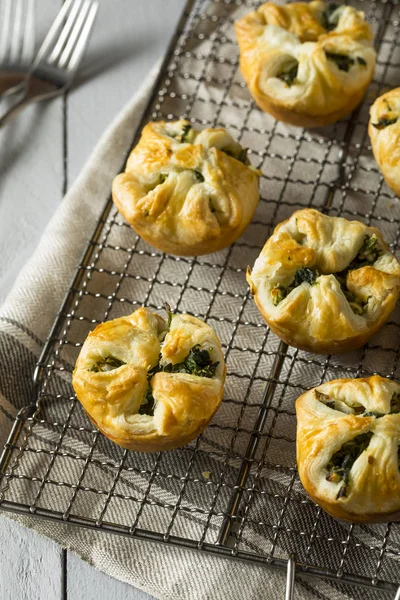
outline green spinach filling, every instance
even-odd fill
[[[181,131],[174,131],[169,123],[166,127],[168,136],[172,138],[181,143],[190,143],[193,137],[193,133],[192,126],[187,123],[182,126]]]
[[[296,79],[298,74],[298,67],[299,65],[297,61],[289,70],[285,70],[276,76],[281,80],[289,87],[296,83]]]
[[[225,148],[220,150],[230,157],[234,158],[240,162],[247,166],[250,164],[247,154],[248,152],[248,148],[241,148],[241,150],[237,152],[233,151],[230,149]]]
[[[315,389],[314,392],[314,394],[317,400],[325,404],[331,403],[331,400],[329,395],[319,391],[320,390]]]
[[[358,269],[362,267],[370,265],[374,263],[379,257],[382,253],[382,250],[379,246],[379,242],[377,236],[374,234],[370,236],[368,235],[365,236],[363,244],[359,251],[357,255],[350,264],[347,268],[348,271]]]
[[[215,376],[216,370],[220,362],[212,362],[209,351],[205,349],[201,349],[200,345],[197,344],[193,346],[185,360],[180,363],[175,364],[169,363],[159,369],[165,372],[172,373],[186,373],[202,377],[211,378]]]
[[[307,267],[301,267],[296,271],[293,283],[293,287],[296,287],[300,285],[305,282],[311,285],[316,285],[316,280],[319,276],[318,270],[314,270]]]
[[[364,302],[358,297],[348,290],[346,282],[348,273],[349,271],[372,265],[379,257],[382,253],[377,236],[374,234],[370,236],[366,234],[363,244],[357,255],[345,270],[334,274],[341,286],[341,288],[353,311],[356,314],[362,315],[368,302]]]
[[[346,268],[346,271],[334,274],[335,277],[339,283],[342,291],[348,302],[352,310],[355,314],[362,315],[368,302],[363,302],[363,300],[351,292],[347,287],[346,279],[348,271]]]
[[[348,72],[352,66],[356,63],[361,66],[367,66],[366,61],[361,57],[352,58],[349,56],[344,54],[326,51],[325,52],[326,56],[328,60],[333,61],[341,71]]]
[[[326,480],[336,483],[344,481],[338,492],[336,499],[346,497],[349,483],[350,483],[350,471],[354,463],[369,445],[373,432],[368,432],[358,436],[344,444],[332,457],[327,466],[328,475],[326,476]],[[345,403],[340,401],[336,402],[327,394],[314,390],[316,399],[330,408],[349,414],[343,407]],[[349,405],[348,408],[356,415],[364,417],[371,417],[380,418],[385,416],[385,414],[372,411],[367,411],[363,405]],[[390,414],[400,414],[400,393],[394,393],[391,399]],[[398,450],[399,467],[400,469],[400,446]]]
[[[148,185],[148,192],[152,191],[153,190],[157,187],[165,182],[168,177],[168,174],[163,173],[159,173],[158,177],[155,182],[152,183]],[[148,216],[149,212],[145,210],[146,216]]]
[[[188,143],[192,128],[190,124],[184,124],[181,131],[181,132],[174,133],[176,132],[169,133],[170,137],[171,137],[177,140],[178,142],[183,143]]]
[[[156,373],[151,370],[148,374],[148,383],[144,399],[138,410],[138,414],[143,415],[153,416],[154,412],[155,401],[152,393],[152,389],[150,383],[151,377]]]
[[[380,118],[379,118],[377,123],[372,123],[373,127],[374,127],[379,130],[385,129],[387,127],[391,125],[396,123],[398,121],[398,117],[394,117],[390,118],[385,116]]]
[[[390,409],[391,414],[399,414],[400,412],[400,393],[394,393],[391,400],[391,411]]]
[[[382,100],[386,105],[388,112],[386,114],[379,118],[377,123],[372,123],[372,124],[376,129],[381,130],[397,122],[399,118],[398,116],[393,116],[392,111],[393,113],[392,108],[387,99]]]
[[[272,303],[273,301],[274,306],[277,306],[285,299],[289,292],[288,293],[288,288],[286,288],[278,283],[271,291]]]
[[[272,289],[271,292],[272,300],[275,307],[294,289],[300,285],[305,282],[311,285],[315,285],[317,283],[316,280],[319,276],[319,272],[315,269],[311,269],[307,267],[300,267],[296,272],[293,281],[287,288],[279,284]]]
[[[193,173],[195,177],[198,182],[204,182],[204,177],[201,172],[197,170],[193,170]]]
[[[400,414],[400,393],[395,393],[392,395],[390,409],[389,413],[380,413],[376,411],[367,411],[363,405],[359,404],[348,405],[342,401],[335,402],[330,396],[316,389],[314,392],[316,399],[330,408],[343,412],[346,414],[352,414],[359,415],[363,417],[372,417],[379,418],[383,417],[387,414]],[[349,409],[344,411],[344,405]]]
[[[339,21],[340,13],[336,11],[338,11],[339,5],[335,3],[329,3],[325,10],[322,14],[322,25],[327,31],[331,31],[337,27]]]
[[[196,344],[191,349],[187,357],[181,362],[176,364],[168,363],[164,365],[161,364],[161,355],[160,355],[158,364],[148,372],[148,384],[144,400],[139,409],[139,414],[153,415],[155,401],[152,393],[151,380],[155,374],[159,372],[176,373],[187,373],[201,377],[214,378],[219,362],[212,362],[209,350],[201,349],[200,345]]]
[[[318,390],[314,390],[314,394],[317,400],[321,402],[330,408],[334,409],[335,407],[335,401],[331,400],[330,396]]]
[[[110,355],[109,355],[93,364],[89,370],[92,372],[106,372],[114,370],[126,364],[126,363]]]
[[[353,439],[345,443],[332,457],[327,466],[328,474],[326,478],[329,481],[336,483],[343,481],[336,497],[336,500],[347,496],[348,487],[350,482],[350,471],[355,462],[359,457],[368,447],[372,436],[372,432],[368,432],[357,436]]]
[[[391,399],[391,401],[390,412],[387,414],[399,414],[400,412],[400,394],[398,393],[394,393]],[[367,411],[369,412],[364,412],[362,416],[368,417],[372,416],[376,418],[380,418],[386,415],[384,414],[386,413],[381,413],[374,411]]]
[[[155,187],[164,183],[168,176],[168,174],[160,173],[157,183]]]

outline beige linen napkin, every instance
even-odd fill
[[[18,408],[29,403],[33,393],[32,378],[35,363],[78,264],[83,251],[109,195],[112,179],[119,170],[147,101],[155,74],[153,73],[140,92],[118,116],[104,134],[82,172],[52,219],[34,255],[21,273],[12,291],[0,311],[0,441],[3,446]],[[284,598],[285,574],[267,567],[260,567],[166,546],[157,545],[64,524],[16,515],[15,520],[54,540],[109,575],[138,587],[159,598],[171,600],[183,599],[188,600],[219,599]],[[378,597],[367,592],[301,576],[296,581],[296,599],[333,599]],[[108,480],[97,484],[107,490]],[[108,476],[99,471],[99,478]]]

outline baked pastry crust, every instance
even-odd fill
[[[127,162],[126,171],[115,178],[112,187],[113,200],[120,212],[142,238],[155,247],[165,252],[176,255],[194,256],[215,252],[233,243],[243,232],[250,222],[259,200],[258,179],[260,172],[249,165],[245,150],[222,128],[194,131],[186,119],[175,122],[151,122],[144,127],[139,143],[132,151]]]
[[[226,368],[220,343],[212,328],[199,319],[187,314],[171,314],[169,325],[159,316],[144,308],[140,308],[131,315],[100,324],[88,335],[77,360],[72,381],[77,397],[95,426],[107,437],[122,447],[132,450],[150,452],[172,449],[186,444],[196,437],[205,429],[218,407],[223,397]],[[172,365],[181,364],[195,347],[200,352],[205,350],[212,364],[210,373],[205,377],[185,372],[185,367],[179,367],[182,372],[174,372]]]
[[[300,479],[305,489],[315,502],[334,517],[354,522],[377,522],[400,519],[400,476],[399,472],[400,416],[400,384],[376,375],[366,379],[341,379],[328,382],[303,394],[296,400],[297,428],[297,462]]]
[[[374,73],[376,54],[372,46],[372,30],[364,18],[364,13],[356,10],[350,6],[340,6],[332,11],[331,6],[319,0],[307,3],[301,2],[278,6],[271,2],[261,5],[259,9],[244,16],[235,25],[240,53],[240,66],[242,74],[253,97],[261,109],[278,119],[297,126],[316,127],[335,122],[353,111],[362,99]]]
[[[369,132],[373,153],[384,178],[388,186],[394,191],[397,196],[400,196],[400,87],[387,92],[376,99],[370,110]]]
[[[379,230],[359,222],[324,215],[313,209],[304,209],[296,212],[287,220],[277,226],[272,236],[268,239],[255,263],[252,271],[248,267],[247,280],[259,310],[272,330],[286,343],[304,350],[319,353],[341,353],[357,348],[367,342],[383,325],[394,308],[400,292],[400,264],[390,251]]]

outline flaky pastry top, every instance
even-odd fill
[[[256,302],[266,321],[277,334],[292,345],[312,351],[333,352],[345,351],[362,344],[381,326],[393,309],[400,291],[400,265],[384,240],[380,231],[363,223],[325,215],[313,209],[304,209],[296,212],[286,221],[277,226],[273,234],[267,241],[255,263],[252,270],[248,270],[247,279]]]
[[[169,325],[159,316],[144,308],[140,308],[131,315],[100,324],[87,338],[80,352],[73,375],[73,385],[78,398],[92,420],[105,435],[123,447],[145,451],[162,450],[182,445],[200,433],[210,420],[222,399],[225,374],[225,365],[220,342],[212,329],[201,320],[186,314],[169,314]]]
[[[263,109],[282,119],[295,124],[310,126],[332,122],[354,109],[354,102],[359,102],[374,72],[376,55],[372,45],[373,34],[369,24],[365,21],[364,14],[350,6],[330,4],[317,0],[308,3],[301,2],[278,6],[271,2],[262,5],[257,10],[246,15],[236,22],[236,32],[239,45],[241,71],[252,94]],[[283,111],[293,111],[292,119]],[[309,121],[303,119],[309,116]]]
[[[258,180],[260,172],[250,166],[245,150],[222,128],[195,131],[187,120],[181,120],[176,122],[151,122],[144,127],[140,140],[129,156],[125,172],[117,176],[113,184],[113,199],[118,209],[139,234],[152,245],[166,252],[179,255],[197,255],[213,252],[229,245],[238,238],[250,222],[259,199]]]
[[[398,195],[400,195],[400,87],[388,92],[378,97],[371,107],[370,112],[369,131],[373,152],[376,160],[389,187]]]
[[[400,475],[399,471],[400,451],[400,384],[376,375],[366,379],[341,379],[328,382],[303,394],[296,402],[297,424],[297,459],[300,477],[307,492],[326,510],[339,518],[355,521],[371,521],[400,517],[394,514],[400,510]]]

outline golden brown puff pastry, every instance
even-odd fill
[[[400,197],[400,88],[396,88],[382,95],[375,101],[370,110],[369,132],[372,148],[375,158],[387,184]]]
[[[146,308],[140,308],[131,315],[100,324],[89,335],[80,352],[73,375],[73,386],[77,396],[91,420],[104,435],[122,447],[132,450],[150,452],[171,449],[188,443],[205,429],[222,400],[226,370],[220,343],[212,328],[199,319],[187,314],[169,314],[169,324]]]
[[[329,4],[319,1],[313,1],[309,3],[301,2],[277,7],[272,1],[262,5],[259,9],[244,16],[235,24],[240,53],[240,69],[251,93],[260,108],[278,119],[297,126],[310,127],[322,126],[337,121],[355,109],[362,99],[374,73],[376,54],[372,46],[372,32],[362,13],[349,6]]]
[[[318,353],[341,353],[361,346],[383,325],[396,304],[400,289],[400,265],[390,251],[379,230],[365,225],[361,222],[326,216],[313,209],[304,209],[296,212],[286,221],[278,225],[264,246],[252,270],[248,269],[247,280],[260,312],[272,330],[287,343],[298,348]]]
[[[126,171],[115,178],[112,189],[114,202],[121,213],[143,239],[155,247],[170,254],[194,256],[215,252],[233,243],[243,232],[251,220],[259,200],[258,179],[260,172],[249,165],[245,150],[222,128],[199,131],[192,129],[189,121],[182,120],[175,122],[151,122],[144,127],[139,143],[132,151],[126,166]]]
[[[399,471],[400,451],[400,384],[376,375],[366,379],[341,379],[328,382],[303,394],[296,400],[297,428],[297,461],[300,479],[304,487],[313,500],[334,517],[355,522],[375,522],[400,519],[400,475]]]

